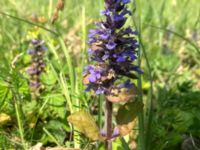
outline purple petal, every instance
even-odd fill
[[[128,34],[138,35],[138,32],[136,31],[134,31],[129,27],[125,29],[125,33]]]
[[[109,54],[105,54],[102,58],[102,60],[107,60],[105,59],[109,58]]]
[[[138,44],[133,44],[131,45],[135,48],[139,48],[141,46]]]
[[[90,47],[88,50],[89,55],[95,54],[94,53],[94,52]]]
[[[122,3],[125,4],[129,3],[131,1],[129,0],[121,0]]]
[[[112,134],[112,138],[115,138],[121,135],[120,134],[119,128],[115,127],[117,128],[114,128],[114,130]]]
[[[126,60],[127,59],[121,56],[120,55],[117,59],[117,62],[125,62]]]
[[[110,34],[106,33],[102,34],[100,36],[101,39],[106,40],[110,37]]]
[[[91,74],[88,78],[90,82],[96,82],[96,76],[92,75]]]
[[[30,56],[31,55],[35,53],[36,52],[32,49],[28,49],[27,52]]]
[[[104,89],[101,87],[100,87],[96,90],[95,94],[103,94],[104,93]]]
[[[89,70],[93,69],[93,66],[89,65],[90,66],[85,66],[85,68],[83,68],[87,71],[91,71]]]
[[[111,41],[109,41],[107,45],[106,43],[106,48],[110,50],[116,49],[115,48],[117,44],[115,42]]]
[[[124,8],[121,13],[120,15],[123,16],[127,14],[131,15],[131,12],[126,8]]]
[[[107,10],[102,10],[100,13],[100,14],[105,15],[110,15],[110,11],[106,9]]]
[[[37,69],[32,67],[30,67],[27,69],[27,73],[30,75],[33,75],[37,73]]]
[[[96,76],[97,79],[100,79],[101,78],[101,74],[99,73],[97,73]]]
[[[140,69],[138,66],[134,66],[130,69],[133,70],[139,73],[139,74],[143,74],[143,71],[141,70]]]
[[[131,80],[128,80],[124,83],[119,85],[118,87],[121,88],[128,88],[129,89],[133,87],[133,84],[129,81]]]
[[[88,42],[88,44],[92,44],[92,43],[96,42],[96,38],[90,38]]]
[[[112,57],[117,58],[117,55],[115,54],[112,55],[114,56]]]
[[[31,43],[32,41],[32,45],[33,43],[35,45],[40,43],[42,41],[37,39],[32,39]]]
[[[43,46],[41,47],[43,51],[47,51],[49,49],[45,46]]]
[[[83,91],[88,92],[91,90],[92,86],[91,85],[87,85],[89,86]]]
[[[100,132],[100,134],[104,137],[106,137],[107,134],[105,129],[101,129]]]
[[[113,19],[116,23],[117,22],[125,20],[124,16],[122,15],[114,15]]]

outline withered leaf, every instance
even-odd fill
[[[117,125],[116,129],[117,128],[118,128],[120,135],[121,136],[125,136],[129,134],[130,132],[131,134],[131,132],[135,126],[136,124],[136,120],[133,121],[127,124],[121,125]]]
[[[125,88],[120,89],[116,88],[112,89],[110,94],[105,97],[110,101],[114,103],[125,102],[129,101],[131,99],[137,95],[137,90],[135,86],[133,86],[133,87],[129,89]]]
[[[95,51],[98,50],[103,50],[103,47],[100,45],[103,43],[95,42],[97,43],[93,43],[91,46],[91,50]]]
[[[84,85],[88,85],[90,83],[89,78],[88,80],[89,75],[84,75],[83,79],[83,83]]]
[[[58,10],[56,9],[53,14],[52,17],[52,21],[51,21],[53,25],[58,18]]]
[[[63,10],[64,8],[64,0],[58,0],[57,3],[56,8],[59,10]]]
[[[56,9],[55,9],[52,17],[52,21],[51,21],[53,25],[58,18],[58,15],[59,11],[63,11],[64,7],[64,1],[62,0],[58,0],[56,5]]]
[[[75,126],[80,132],[84,134],[89,138],[94,141],[99,140],[103,140],[103,138],[100,134],[100,132],[96,124],[94,118],[89,114],[90,113],[84,110],[81,110],[72,114],[67,118],[69,122]]]

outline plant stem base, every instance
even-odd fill
[[[111,142],[112,134],[112,103],[107,100],[106,101],[106,126],[107,136],[107,140],[105,144],[106,148],[106,150],[112,150],[112,140]]]

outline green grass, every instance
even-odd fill
[[[47,146],[53,146],[80,147],[83,149],[104,149],[101,142],[97,143],[88,142],[88,139],[74,129],[67,121],[69,114],[82,108],[87,109],[94,113],[97,107],[98,114],[93,115],[101,128],[104,119],[102,115],[103,97],[95,97],[90,93],[84,93],[84,87],[82,83],[82,72],[84,67],[89,61],[87,57],[87,37],[88,29],[94,27],[94,23],[101,18],[99,11],[103,9],[103,0],[66,0],[64,11],[59,13],[59,18],[53,26],[51,23],[51,16],[55,8],[56,0],[43,1],[35,0],[26,1],[22,0],[15,1],[9,0],[0,0],[0,23],[0,116],[3,112],[12,118],[5,123],[0,121],[0,148],[7,149],[25,149],[40,142]],[[144,72],[139,78],[138,83],[141,94],[139,98],[145,103],[144,112],[140,114],[139,121],[139,126],[136,126],[132,136],[114,142],[114,150],[122,149],[135,140],[138,144],[137,149],[146,150],[174,150],[179,149],[185,138],[188,138],[190,134],[194,139],[199,139],[200,132],[198,128],[200,124],[200,112],[197,107],[200,102],[199,86],[200,62],[200,3],[196,0],[188,1],[190,0],[136,0],[135,4],[130,4],[130,7],[135,11],[133,17],[129,18],[127,24],[132,26],[139,31],[139,40],[141,44],[139,62]],[[29,63],[30,59],[26,53],[29,45],[29,41],[38,31],[48,47],[48,51],[45,56],[45,60],[47,64],[46,71],[42,76],[42,81],[45,88],[38,101],[32,100],[28,87],[28,77],[25,70]],[[45,24],[37,23],[33,23],[30,17],[35,14],[48,20]],[[13,68],[12,62],[20,54]],[[198,36],[197,41],[192,37],[196,32]],[[74,135],[69,132],[74,130]]]

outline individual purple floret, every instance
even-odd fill
[[[113,89],[117,89],[119,90],[122,85],[126,88],[129,93],[133,93],[131,88],[132,83],[128,79],[125,83],[121,83],[118,81],[125,80],[121,78],[130,78],[135,79],[136,77],[135,73],[143,73],[138,66],[134,65],[134,61],[137,61],[137,56],[139,45],[136,39],[138,33],[129,27],[124,27],[127,19],[131,14],[126,5],[131,1],[129,0],[105,0],[105,9],[100,12],[105,18],[104,20],[96,23],[96,28],[89,31],[88,38],[89,38],[88,42],[90,46],[88,51],[91,59],[94,63],[94,65],[86,66],[84,74],[84,84],[87,85],[86,91],[93,90],[95,94],[100,94],[104,93],[106,95],[113,95]],[[125,92],[121,93],[124,94]]]

